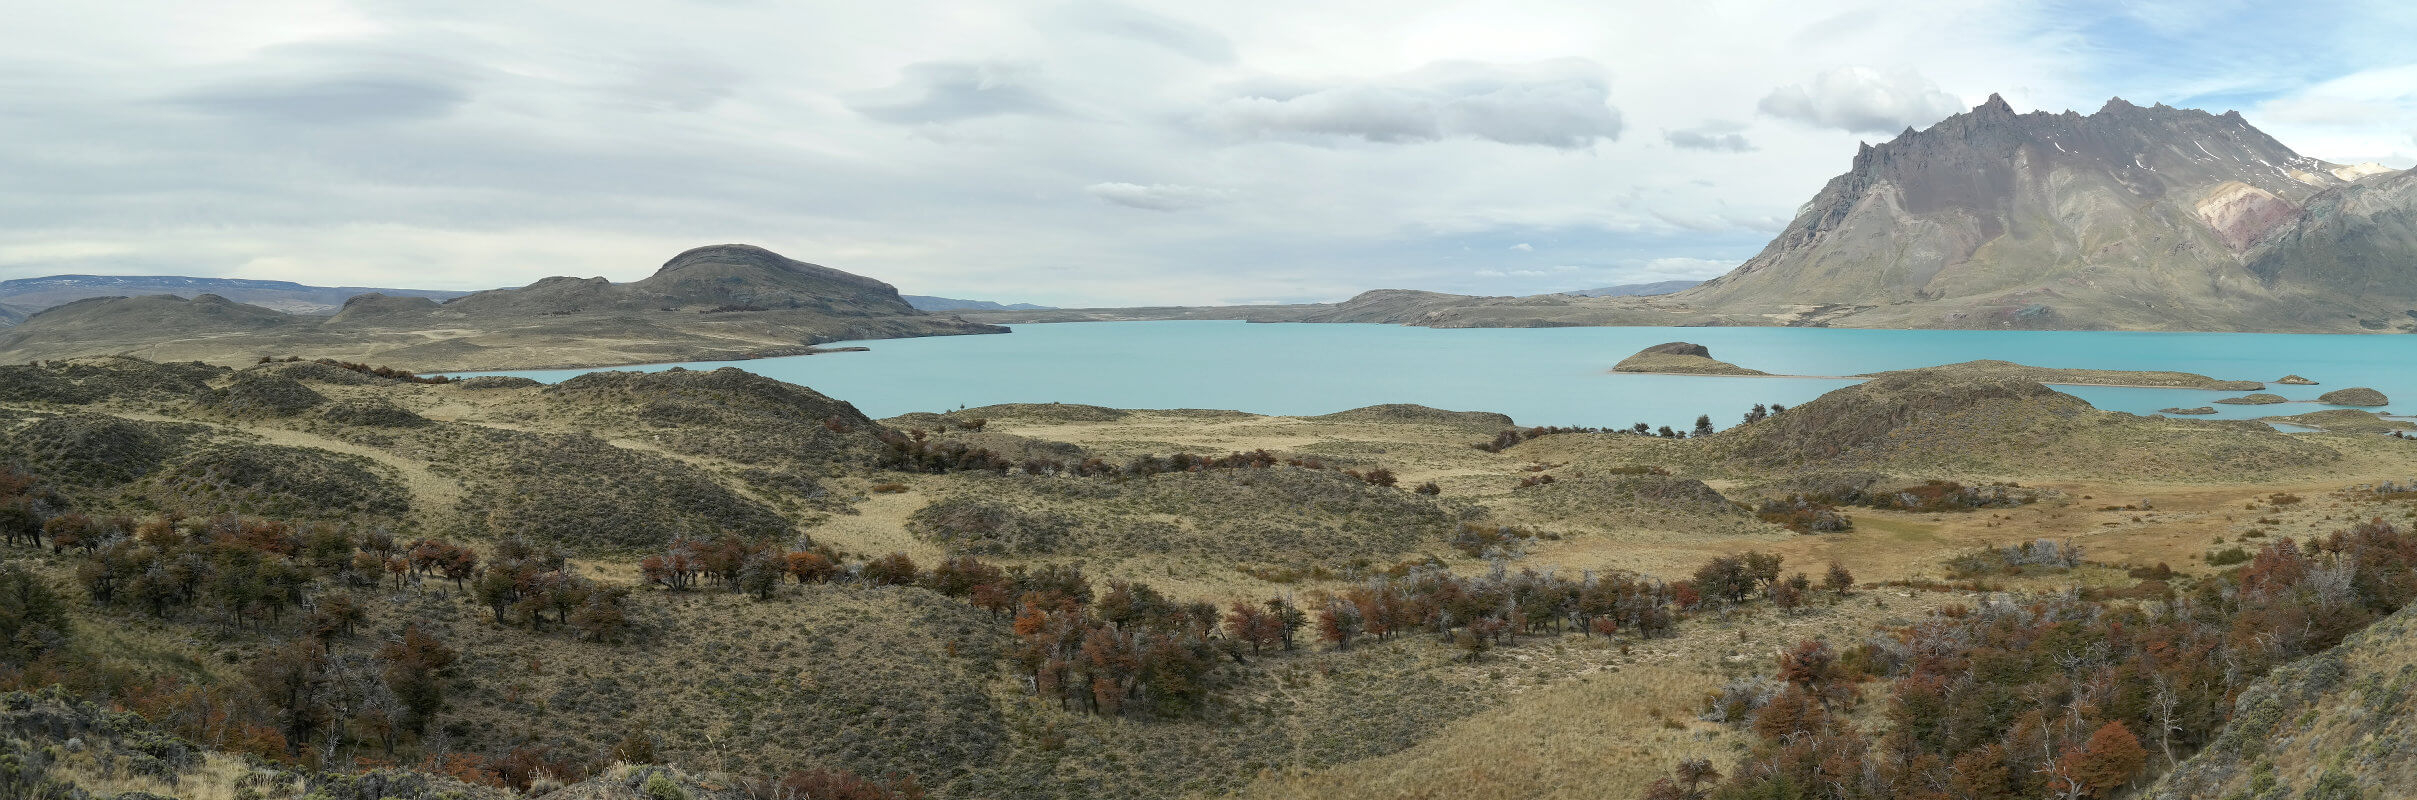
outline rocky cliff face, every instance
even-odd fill
[[[1715,313],[1769,315],[1776,320],[1877,327],[1958,327],[2264,329],[2388,328],[2417,320],[2402,313],[2417,307],[2417,194],[2410,173],[2336,165],[2299,155],[2238,115],[2112,101],[2094,114],[2017,113],[1995,95],[1973,110],[1858,152],[1851,170],[1831,181],[1762,252],[1730,273],[1672,298]]]

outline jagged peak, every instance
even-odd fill
[[[2097,113],[2106,113],[2118,111],[2135,110],[2139,107],[2117,96],[2109,99]]]
[[[1983,103],[1975,107],[1975,112],[1985,112],[2010,115],[2014,113],[2009,103],[1998,93],[1992,92]]]

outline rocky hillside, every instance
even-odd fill
[[[232,365],[296,353],[386,364],[419,371],[567,367],[692,360],[723,360],[809,353],[813,344],[837,340],[1004,332],[999,328],[916,310],[884,282],[788,258],[748,245],[719,245],[682,252],[645,280],[619,285],[603,278],[552,277],[521,288],[492,290],[439,301],[423,296],[370,293],[350,297],[333,317],[292,314],[205,294],[189,300],[166,296],[89,298],[39,312],[0,336],[0,362],[120,353],[165,361],[199,360]]]
[[[2417,792],[2417,761],[2405,756],[2417,737],[2417,702],[2410,690],[2417,663],[2417,617],[2404,608],[2327,651],[2278,669],[2241,693],[2233,720],[2211,745],[2181,763],[2141,796],[2158,800],[2247,797],[2346,798],[2408,797]]]
[[[1728,274],[1672,298],[1717,314],[1760,316],[1776,322],[1867,327],[2084,328],[2211,330],[2383,330],[2417,324],[2417,239],[2410,235],[2417,177],[2337,165],[2301,156],[2239,116],[2112,100],[2094,114],[2017,113],[1994,95],[1978,108],[1858,152],[1850,170],[1832,180],[1763,251]]]

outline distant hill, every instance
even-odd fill
[[[236,364],[267,356],[299,355],[378,363],[418,371],[576,367],[673,361],[742,359],[813,352],[812,344],[837,340],[1005,332],[1000,328],[917,311],[882,281],[792,259],[750,245],[717,245],[681,252],[644,280],[619,285],[603,278],[551,277],[517,289],[499,289],[446,298],[375,291],[351,296],[333,316],[294,314],[205,292],[189,300],[171,295],[88,298],[43,310],[0,334],[0,362],[106,354]]]
[[[1656,296],[1671,294],[1700,285],[1703,281],[1693,280],[1669,280],[1645,283],[1625,284],[1599,288],[1561,292],[1560,294],[1587,297]]]
[[[1004,311],[1054,310],[1054,307],[1023,303],[1003,304],[991,301],[957,299],[932,296],[904,295],[903,297],[911,306],[924,311],[957,311],[961,310]]]
[[[228,300],[294,314],[333,314],[353,296],[372,293],[442,300],[469,294],[459,291],[356,287],[320,287],[285,281],[173,276],[124,276],[58,275],[0,281],[0,321],[12,323],[35,312],[86,298],[120,296],[173,295],[190,299],[208,293]]]

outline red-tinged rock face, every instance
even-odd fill
[[[2244,252],[2271,232],[2297,218],[2301,210],[2291,203],[2269,192],[2244,183],[2229,182],[2216,187],[2197,206],[2198,215],[2235,253]]]

